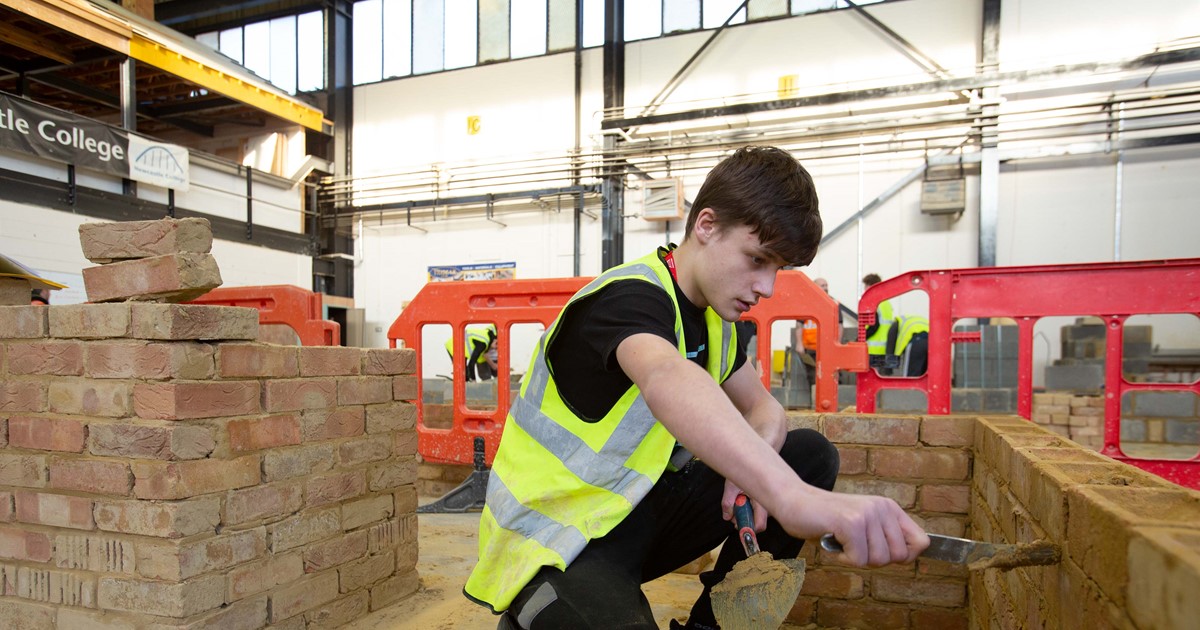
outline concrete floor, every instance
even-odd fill
[[[419,592],[389,607],[375,612],[351,624],[355,630],[493,630],[499,619],[484,608],[469,601],[462,595],[461,590],[477,558],[477,541],[478,513],[463,514],[419,514],[419,558],[417,567],[422,586]],[[670,574],[645,585],[643,589],[651,603],[659,627],[666,628],[671,618],[684,620],[701,588],[696,575]],[[431,501],[433,497],[423,497],[422,502]]]

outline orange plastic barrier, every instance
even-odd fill
[[[486,461],[490,466],[497,448],[510,402],[510,384],[508,370],[500,369],[497,387],[497,408],[491,412],[467,408],[461,344],[468,324],[495,323],[498,331],[497,346],[500,366],[510,365],[509,342],[510,326],[517,323],[538,323],[549,326],[572,295],[588,283],[592,278],[564,278],[556,279],[427,283],[388,330],[389,345],[396,348],[399,342],[417,351],[418,403],[418,450],[427,461],[445,464],[472,465],[475,437],[484,437]],[[777,275],[774,297],[762,301],[745,316],[765,331],[777,320],[816,319],[819,325],[817,384],[817,409],[828,412],[837,408],[837,370],[864,370],[867,364],[865,343],[840,344],[837,304],[800,271],[782,271]],[[429,427],[424,422],[421,327],[432,324],[450,324],[454,332],[453,425],[448,429]],[[770,335],[759,335],[757,348],[759,357],[770,357]],[[764,384],[769,388],[770,370],[764,370]],[[439,352],[443,346],[437,343],[432,351]]]
[[[493,461],[510,403],[510,375],[504,367],[510,365],[509,334],[514,323],[538,323],[549,326],[571,297],[591,279],[573,277],[554,279],[437,282],[426,284],[388,329],[389,346],[395,348],[401,340],[404,347],[416,349],[418,382],[417,413],[418,450],[425,460],[433,463],[469,465],[473,463],[474,438],[483,436],[487,465]],[[453,425],[448,429],[428,427],[424,422],[423,381],[421,327],[431,324],[449,324],[454,331],[453,392]],[[498,363],[502,368],[497,376],[497,408],[491,411],[472,410],[466,406],[466,389],[463,371],[463,344],[467,324],[495,323],[497,330]],[[439,342],[431,351],[444,351]]]
[[[291,285],[264,285],[266,286],[220,287],[188,303],[197,304],[249,307],[259,310],[259,324],[283,324],[293,328],[304,346],[340,346],[340,324],[323,319],[323,300],[321,294]]]
[[[781,320],[816,320],[818,327],[818,338],[816,352],[816,390],[813,409],[820,412],[836,411],[838,398],[837,371],[860,372],[867,369],[868,361],[865,343],[858,341],[844,344],[840,341],[841,327],[838,322],[838,304],[802,272],[794,270],[783,270],[776,275],[773,297],[762,300],[741,319],[756,322],[759,331],[769,331],[772,323]],[[769,363],[771,339],[769,334],[758,334],[756,348],[757,356]],[[770,369],[764,369],[762,375],[764,386],[770,391]]]
[[[1018,322],[1018,413],[1026,419],[1031,417],[1034,324],[1044,316],[1099,315],[1107,324],[1105,376],[1105,455],[1130,463],[1179,484],[1200,489],[1200,454],[1189,460],[1142,459],[1125,456],[1120,447],[1121,400],[1125,392],[1140,390],[1189,391],[1200,396],[1200,383],[1134,383],[1123,378],[1123,323],[1134,314],[1200,314],[1200,258],[1133,262],[924,271],[909,272],[872,286],[863,295],[859,304],[860,340],[864,337],[866,325],[874,321],[874,313],[880,302],[913,290],[925,291],[929,298],[928,370],[924,376],[912,378],[879,376],[873,369],[858,375],[857,410],[863,413],[874,412],[877,391],[887,388],[924,390],[930,414],[949,414],[951,405],[951,329],[955,321],[965,318],[1010,317]]]

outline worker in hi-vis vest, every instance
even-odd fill
[[[768,392],[740,349],[733,322],[773,291],[777,271],[785,265],[807,265],[813,258],[823,232],[812,178],[789,153],[770,147],[743,147],[716,165],[699,190],[686,223],[683,241],[602,273],[574,295],[537,343],[518,396],[512,403],[490,474],[479,530],[479,559],[463,589],[467,597],[501,615],[498,628],[658,628],[641,584],[677,569],[725,543],[712,570],[699,575],[703,588],[684,626],[672,619],[672,627],[715,628],[709,591],[745,554],[731,519],[734,501],[742,492],[750,498],[760,547],[777,558],[796,558],[804,541],[832,532],[845,548],[844,561],[858,567],[912,561],[929,543],[928,537],[893,499],[831,492],[838,472],[838,450],[818,432],[808,429],[788,430],[784,409]]]
[[[898,316],[888,338],[887,347],[887,354],[896,357],[899,374],[908,377],[916,377],[925,373],[928,360],[928,350],[929,322],[925,317],[917,316]]]
[[[478,380],[489,380],[497,374],[496,366],[489,356],[489,350],[494,347],[497,336],[495,324],[489,324],[485,326],[467,327],[464,346],[466,350],[464,375],[467,381],[475,381],[478,372]],[[453,338],[445,341],[445,348],[453,360]]]
[[[887,350],[887,343],[895,318],[892,304],[887,300],[882,300],[876,310],[876,322],[868,327],[865,332],[871,366],[877,368],[881,374],[889,375],[894,362],[888,360],[890,356]],[[862,280],[865,289],[879,283],[881,279],[878,274],[872,273],[866,275]]]

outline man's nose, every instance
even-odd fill
[[[773,290],[776,277],[776,273],[772,271],[760,276],[756,281],[753,287],[754,292],[763,298],[770,298],[773,294]]]

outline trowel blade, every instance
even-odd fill
[[[721,582],[712,589],[711,597],[714,614],[721,630],[758,630],[779,628],[794,605],[804,580],[805,562],[801,559],[774,560],[768,552],[760,552],[737,563]]]

